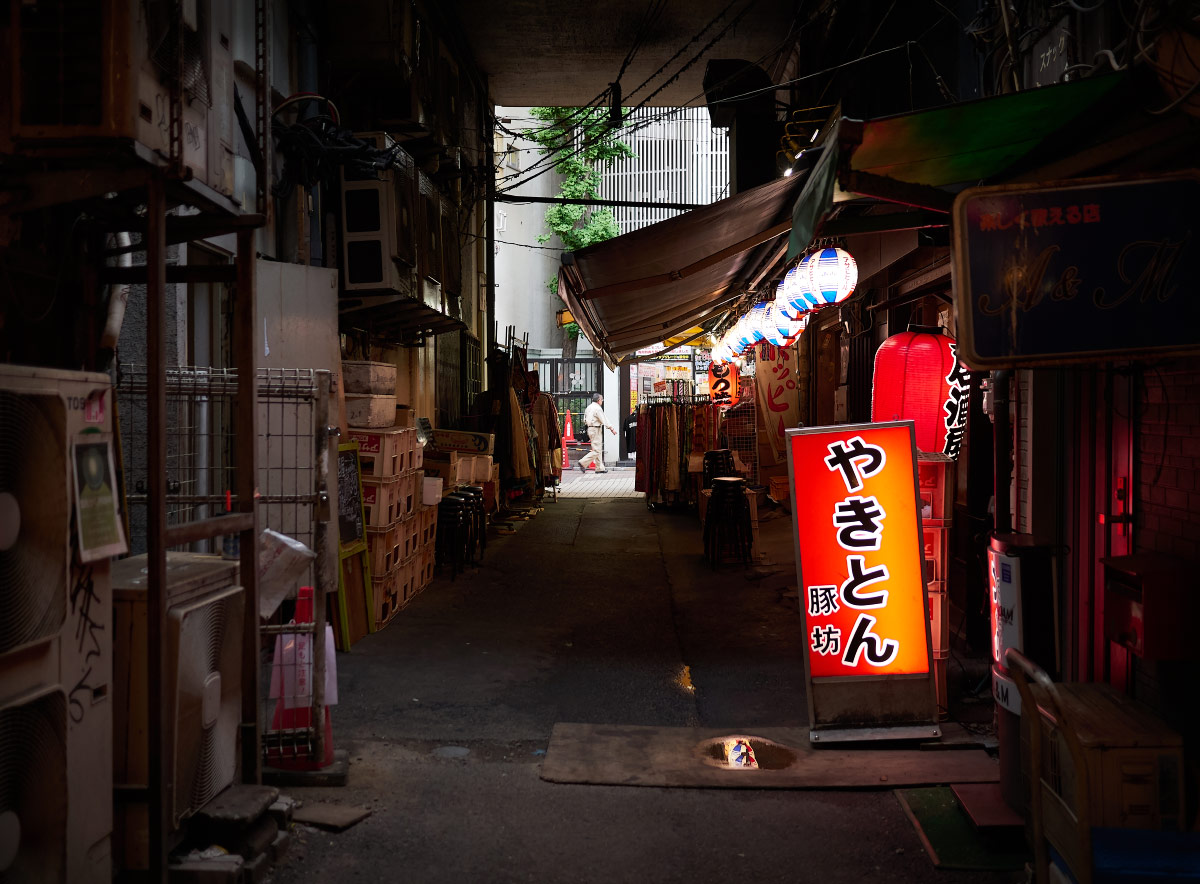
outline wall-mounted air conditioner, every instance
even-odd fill
[[[170,155],[170,105],[167,78],[176,71],[179,45],[183,52],[182,159],[194,178],[226,196],[233,194],[233,84],[231,0],[198,0],[183,7],[196,10],[177,26],[170,17],[171,3],[131,3],[126,0],[32,0],[10,4],[11,50],[7,57],[12,92],[6,119],[5,151],[45,153],[79,149],[83,139],[127,139],[164,158]]]
[[[173,830],[238,778],[238,743],[241,715],[241,674],[244,609],[244,591],[237,584],[237,563],[212,555],[168,552],[167,577],[166,683],[170,699],[165,713],[170,755],[163,761],[170,787],[169,817]],[[149,768],[147,733],[149,704],[146,670],[147,581],[145,555],[118,561],[113,572],[115,711],[114,777],[118,787],[118,830],[124,835],[117,849],[118,866],[128,872],[148,868],[149,835],[143,789],[147,784]]]
[[[4,615],[0,620],[0,841],[0,880],[107,884],[111,881],[112,785],[112,626],[110,568],[107,557],[84,565],[79,556],[80,518],[93,539],[105,531],[117,531],[112,496],[116,481],[106,453],[111,450],[111,387],[107,375],[0,365],[0,583],[4,597]],[[76,498],[90,507],[81,514]],[[81,484],[78,496],[73,489],[77,475]]]
[[[342,170],[342,203],[343,289],[347,292],[411,292],[413,288],[412,272],[418,261],[415,231],[418,221],[415,215],[417,173],[412,158],[404,151],[396,151],[395,167],[359,177]],[[383,132],[356,133],[357,138],[369,142],[379,150],[392,150],[395,146],[393,140]]]

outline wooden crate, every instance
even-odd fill
[[[416,468],[415,457],[419,446],[414,428],[392,427],[381,429],[353,428],[348,430],[350,439],[359,443],[359,458],[363,478],[381,479],[399,475]]]
[[[373,576],[372,583],[374,609],[373,614],[375,631],[381,629],[388,624],[405,602],[405,585],[404,581],[405,565],[401,564],[382,576]]]
[[[367,528],[367,542],[372,574],[386,574],[407,557],[408,553],[405,547],[406,538],[402,528],[403,523],[398,521],[386,528]]]
[[[385,479],[362,479],[363,495],[363,506],[367,527],[380,529],[390,527],[401,518],[400,504],[402,493],[401,477],[395,476]]]
[[[402,569],[403,570],[402,577],[406,603],[418,594],[421,588],[417,583],[417,579],[419,571],[419,556],[413,556],[403,564]]]
[[[436,541],[437,519],[437,506],[424,506],[418,509],[418,518],[420,522],[420,534],[418,540],[418,552],[434,545]]]
[[[422,485],[423,474],[415,470],[408,470],[400,476],[400,487],[398,491],[397,506],[397,517],[406,518],[414,514],[421,501]]]
[[[432,581],[435,563],[434,549],[433,546],[428,546],[417,556],[417,569],[416,582],[420,590]]]

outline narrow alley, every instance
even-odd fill
[[[1014,881],[1012,873],[935,871],[892,792],[643,788],[549,783],[539,777],[555,723],[749,728],[806,724],[799,614],[786,513],[764,522],[765,565],[713,571],[703,562],[695,513],[649,512],[641,499],[562,499],[489,546],[482,566],[451,583],[448,573],[412,603],[401,618],[338,658],[339,704],[333,711],[335,745],[350,750],[349,786],[286,790],[295,799],[371,808],[371,816],[339,835],[300,827],[273,881],[690,881],[926,881],[936,873],[948,883]]]

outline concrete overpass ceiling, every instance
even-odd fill
[[[622,0],[610,3],[573,0],[453,0],[445,5],[452,8],[479,66],[488,76],[492,100],[499,106],[551,105],[576,106],[588,104],[616,78],[626,54],[641,34],[641,45],[621,80],[626,107],[641,102],[736,19],[735,23],[678,80],[650,100],[653,106],[679,106],[702,103],[704,67],[709,60],[727,57],[772,63],[785,42],[798,6],[804,5],[796,0]],[[687,51],[642,90],[630,96],[633,91],[685,45]],[[658,10],[648,28],[642,26],[649,7]],[[710,28],[691,42],[711,22]]]

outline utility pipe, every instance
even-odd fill
[[[994,529],[996,534],[1010,533],[1012,529],[1010,497],[1012,443],[1011,424],[1009,414],[1010,395],[1009,391],[1011,372],[1007,370],[992,371],[991,380],[993,391],[994,465]]]

